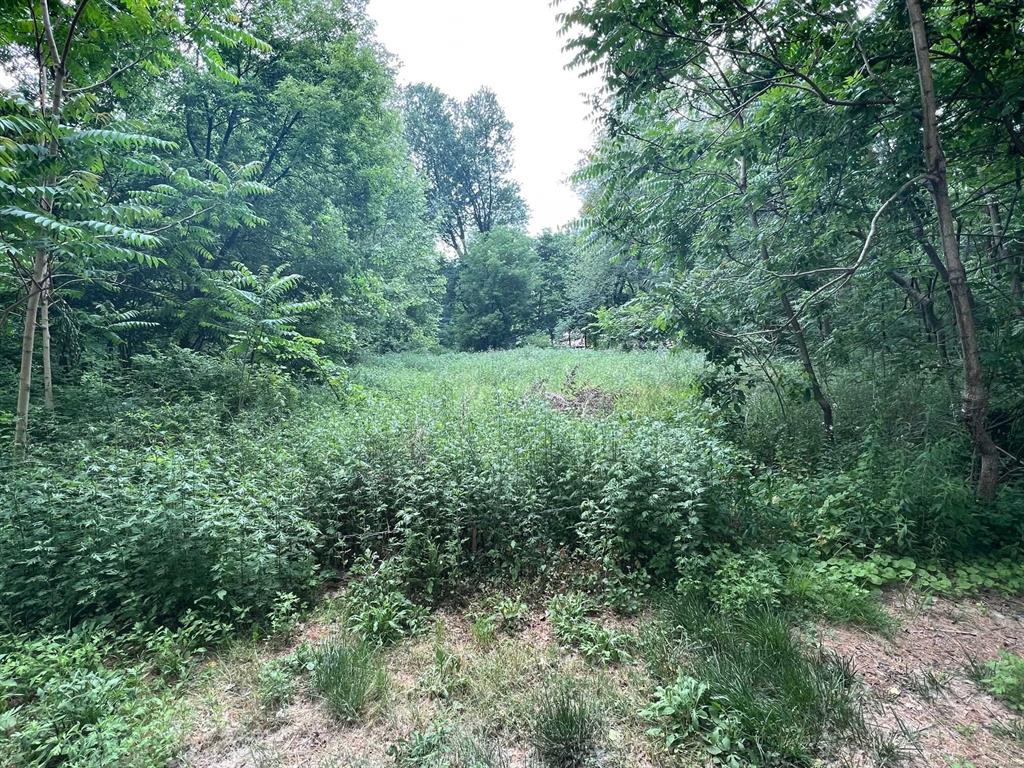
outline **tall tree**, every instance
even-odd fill
[[[3,215],[17,222],[6,250],[23,282],[24,315],[14,443],[19,450],[26,448],[35,336],[41,329],[46,402],[52,405],[49,306],[57,287],[55,265],[76,255],[134,256],[132,248],[153,244],[156,239],[131,226],[153,216],[152,210],[134,209],[110,201],[96,165],[104,149],[149,146],[159,143],[140,134],[130,134],[104,126],[102,97],[140,67],[156,73],[191,52],[212,71],[223,72],[219,52],[212,39],[228,47],[243,40],[256,47],[262,45],[227,22],[228,3],[218,0],[150,3],[144,12],[83,0],[68,4],[31,0],[24,3],[6,4],[0,12],[2,60],[18,72],[26,98],[19,104],[5,101],[5,127],[17,137],[4,148],[7,204]]]
[[[1010,340],[1018,301],[1016,257],[998,249],[1006,240],[1001,211],[1017,208],[1021,170],[1020,38],[1011,31],[1020,19],[1019,3],[937,3],[915,9],[893,0],[866,8],[852,1],[816,7],[796,0],[767,4],[733,0],[696,5],[584,2],[574,2],[564,16],[580,65],[598,69],[610,87],[605,136],[586,173],[599,187],[590,218],[594,231],[631,244],[647,263],[673,266],[673,297],[685,294],[721,340],[763,362],[765,355],[792,355],[804,370],[808,396],[819,402],[826,430],[832,418],[827,386],[830,363],[845,354],[844,339],[873,355],[881,337],[911,340],[906,307],[911,306],[940,366],[950,359],[943,342],[950,321],[960,336],[963,421],[981,465],[976,486],[978,497],[991,498],[1000,467],[986,412],[986,383],[1014,408],[1012,377],[1021,375],[1020,348]],[[913,83],[930,75],[935,74],[930,98]],[[935,214],[930,217],[922,195],[931,190]],[[953,128],[942,146],[937,140],[943,123]],[[915,366],[922,358],[916,350],[901,359]],[[922,125],[927,159],[922,173]],[[947,174],[944,154],[957,173]],[[973,263],[964,263],[965,241]]]
[[[459,257],[466,253],[468,242],[474,232],[488,232],[498,226],[520,226],[526,222],[526,209],[517,184],[511,177],[513,142],[512,127],[493,92],[484,88],[471,95],[463,104],[433,86],[421,83],[406,88],[405,103],[406,133],[417,164],[427,183],[430,210],[436,219],[440,237]]]

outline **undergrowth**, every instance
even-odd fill
[[[218,382],[235,379],[184,365],[173,378],[144,355],[119,377],[64,387],[65,409],[35,419],[34,449],[25,461],[0,460],[0,626],[5,627],[0,744],[21,766],[128,764],[126,755],[158,762],[175,751],[171,690],[188,677],[207,649],[242,630],[287,641],[304,608],[323,588],[342,585],[340,640],[318,649],[309,659],[269,663],[259,674],[260,705],[268,713],[288,706],[308,684],[342,720],[364,718],[387,694],[378,654],[427,630],[434,608],[471,601],[482,588],[517,594],[477,610],[470,630],[479,647],[494,649],[523,629],[525,584],[551,596],[547,613],[559,642],[597,668],[645,661],[663,686],[648,715],[666,742],[693,744],[724,759],[805,762],[842,735],[859,739],[860,727],[843,665],[794,647],[782,634],[787,621],[819,616],[883,630],[890,623],[877,598],[881,588],[898,583],[945,594],[1024,590],[1024,491],[1008,482],[994,504],[978,505],[962,475],[964,440],[925,402],[926,425],[892,417],[883,401],[868,404],[852,379],[839,376],[833,390],[842,417],[833,444],[789,439],[810,433],[797,406],[788,411],[786,430],[765,438],[771,403],[755,388],[734,408],[702,396],[707,366],[693,353],[522,350],[497,354],[389,357],[355,368],[340,396],[273,382],[242,411]],[[636,615],[655,592],[708,602],[712,639],[692,622],[647,627],[638,637],[615,628],[608,612]],[[474,687],[439,643],[429,693],[444,702]],[[583,386],[605,395],[605,407],[585,412],[558,406]],[[565,702],[550,722],[595,723]],[[672,644],[684,636],[697,664],[688,667]],[[454,755],[456,735],[432,738]],[[33,666],[32,656],[50,659],[46,671]],[[758,677],[763,663],[782,677]]]

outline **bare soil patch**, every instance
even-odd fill
[[[656,764],[647,753],[649,745],[634,714],[650,682],[638,667],[596,668],[558,645],[542,610],[534,609],[518,632],[498,635],[493,643],[482,646],[473,639],[470,619],[467,614],[444,611],[436,613],[436,627],[389,650],[385,659],[392,683],[387,701],[359,724],[345,724],[332,717],[312,692],[301,687],[293,702],[278,712],[263,711],[256,696],[257,675],[262,664],[293,649],[301,642],[318,643],[341,630],[332,621],[312,620],[302,627],[289,648],[250,647],[209,663],[204,684],[198,686],[189,703],[195,715],[180,764],[194,768],[372,768],[394,765],[387,748],[412,733],[440,722],[465,733],[484,733],[496,740],[512,768],[533,766],[526,727],[532,696],[554,676],[573,676],[609,701],[609,750],[614,754],[615,764],[624,768],[649,768]],[[457,673],[445,679],[451,690],[440,696],[435,687],[434,666],[438,644],[459,658]]]
[[[909,750],[907,764],[913,768],[959,766],[979,768],[1018,768],[1024,765],[1024,744],[1001,733],[1001,728],[1017,720],[1016,713],[981,689],[971,675],[971,661],[982,662],[995,658],[1001,650],[1024,654],[1024,601],[990,596],[956,600],[901,591],[887,594],[886,607],[900,622],[889,637],[845,626],[819,626],[818,637],[825,647],[852,660],[865,686],[869,703],[866,719],[870,725],[904,740]]]

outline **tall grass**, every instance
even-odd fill
[[[669,634],[686,641],[689,656],[678,681],[661,690],[661,706],[653,708],[652,715],[662,720],[662,729],[681,738],[696,736],[711,744],[720,732],[730,733],[730,749],[759,765],[810,765],[847,742],[867,744],[869,738],[853,669],[846,660],[817,649],[802,647],[784,613],[756,610],[730,616],[692,599],[669,602],[664,614]],[[686,702],[684,711],[666,706],[666,702]],[[673,691],[672,685],[684,687],[685,693]],[[656,666],[654,672],[664,674],[664,668]],[[656,664],[665,658],[656,654]]]
[[[363,642],[335,639],[324,642],[314,653],[311,679],[314,689],[322,696],[327,707],[339,719],[352,721],[360,719],[367,711],[370,706],[383,700],[388,688],[388,675],[375,648]]]
[[[581,768],[595,763],[603,744],[605,727],[604,717],[592,694],[582,689],[571,680],[561,680],[551,684],[540,693],[534,703],[535,711],[531,727],[531,738],[537,760],[547,768]]]

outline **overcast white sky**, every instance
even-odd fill
[[[557,11],[548,0],[369,0],[369,13],[377,22],[377,37],[401,62],[400,83],[425,81],[462,100],[483,85],[493,89],[515,128],[515,173],[531,213],[530,231],[560,227],[578,215],[580,202],[566,180],[591,142],[593,130],[585,95],[594,92],[598,84],[564,68],[571,57],[562,51],[563,41],[558,35]]]

